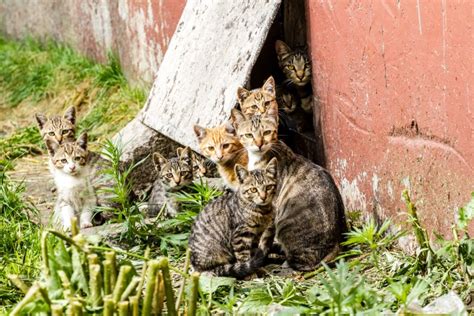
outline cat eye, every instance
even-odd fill
[[[69,133],[71,131],[69,130],[63,130],[62,133],[64,135]]]
[[[249,133],[244,135],[246,138],[253,138],[253,134]]]
[[[166,174],[167,179],[168,178],[172,178],[173,177],[172,173],[167,173],[169,174]]]
[[[53,136],[56,134],[53,132],[49,132],[48,135]]]
[[[193,170],[198,170],[199,168],[199,166],[195,166],[194,165]]]
[[[181,171],[180,174],[182,176],[184,176],[188,174],[188,172],[186,171]]]
[[[252,193],[256,193],[257,191],[257,189],[256,188],[252,188],[248,190]]]
[[[63,159],[60,161],[64,164],[68,163],[67,162],[67,159]]]
[[[296,68],[292,65],[288,65],[287,68],[291,70],[294,70]]]
[[[79,156],[77,156],[75,157],[74,158],[75,161],[80,161],[81,159],[81,157]]]
[[[210,151],[214,151],[215,148],[213,146],[209,146],[206,148]]]
[[[267,107],[269,106],[271,102],[269,101],[267,101],[264,103],[266,108]]]
[[[230,145],[229,143],[225,143],[225,145],[224,143],[222,147],[224,148],[222,149],[227,149],[231,146]]]
[[[271,130],[267,130],[265,131],[264,131],[263,135],[266,136],[270,135],[272,132]]]
[[[255,103],[253,106],[252,104],[252,109],[256,109],[254,110],[258,109],[258,107]]]
[[[270,191],[274,189],[275,187],[275,185],[269,185],[267,186],[266,187],[266,191]]]

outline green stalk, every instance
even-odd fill
[[[77,316],[82,316],[83,314],[83,308],[82,304],[78,301],[73,301],[71,305],[72,305],[71,311],[72,309],[72,315]]]
[[[71,284],[69,279],[66,273],[62,270],[58,270],[57,272],[59,277],[61,280],[61,284],[63,288],[64,298],[69,298],[72,294]]]
[[[143,285],[145,280],[147,268],[148,266],[148,260],[150,253],[150,249],[148,246],[145,251],[144,256],[146,259],[144,261],[142,269],[140,282],[137,288],[137,295],[140,297],[142,293]]]
[[[50,299],[47,291],[45,287],[38,283],[39,291],[44,300],[49,307],[51,307],[52,303]]]
[[[130,303],[130,308],[132,316],[139,316],[139,295],[137,294],[136,296],[130,297],[129,301]]]
[[[97,254],[93,253],[89,254],[88,253],[87,257],[89,265],[89,268],[91,265],[95,265],[99,264],[99,258]]]
[[[129,314],[129,302],[127,301],[122,301],[118,303],[118,315],[121,316],[128,316]]]
[[[132,279],[124,291],[120,298],[120,301],[124,301],[128,299],[131,295],[138,285],[140,281],[140,277],[133,277]]]
[[[52,305],[51,308],[52,316],[62,316],[63,314],[63,307],[60,305]]]
[[[25,294],[27,293],[29,288],[28,287],[19,277],[18,275],[8,274],[7,277],[11,282]]]
[[[194,272],[191,276],[191,282],[190,295],[188,301],[188,305],[187,316],[192,316],[196,315],[197,300],[198,296],[199,280],[200,274],[196,272]]]
[[[166,296],[166,300],[167,308],[168,315],[172,316],[176,315],[175,302],[174,296],[169,269],[168,260],[165,256],[159,262],[163,277],[164,284]]]
[[[108,295],[104,297],[104,307],[103,316],[113,316],[114,314],[115,308],[115,304],[113,300],[111,295]]]
[[[112,294],[114,302],[117,303],[120,301],[120,298],[125,289],[127,285],[128,279],[129,274],[132,272],[132,267],[127,265],[123,265],[125,266],[121,266],[119,274],[114,289],[113,294]]]
[[[44,267],[44,275],[46,279],[50,274],[49,267],[49,260],[47,242],[47,236],[48,232],[47,231],[43,231],[41,238],[41,248],[42,256]]]
[[[159,262],[155,260],[151,260],[149,263],[147,271],[147,278],[146,276],[147,281],[144,298],[143,301],[142,312],[142,316],[147,316],[151,315],[151,311],[153,295],[156,283],[156,276],[160,266]]]
[[[175,308],[178,312],[183,298],[186,281],[186,279],[187,278],[183,277],[182,281],[178,294]],[[184,267],[184,273],[187,274],[188,274],[190,263],[190,248],[188,248],[186,252],[185,262]]]
[[[114,291],[114,287],[116,283],[117,277],[117,271],[116,258],[116,254],[114,251],[110,251],[105,253],[106,260],[109,260],[110,262],[110,271],[109,269],[110,275],[110,291],[112,292]]]
[[[163,309],[164,295],[165,297],[164,289],[164,285],[163,280],[162,273],[158,271],[156,275],[156,282],[154,291],[153,296],[152,307],[152,311],[153,315],[161,315]]]
[[[73,237],[79,234],[79,231],[78,220],[76,216],[74,216],[71,220],[71,234]]]
[[[110,260],[105,260],[103,261],[104,273],[104,295],[108,295],[112,293],[111,277],[112,269],[112,264]]]
[[[30,288],[23,299],[19,302],[11,312],[10,315],[13,316],[19,315],[22,309],[33,300],[40,290],[39,285],[35,282]]]
[[[102,287],[101,272],[101,268],[99,264],[91,264],[89,270],[89,280],[90,302],[93,307],[98,307],[102,305],[102,295],[101,291]]]

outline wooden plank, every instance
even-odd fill
[[[252,0],[239,1],[221,0],[189,0],[158,72],[152,89],[145,107],[137,118],[145,125],[173,139],[198,151],[197,143],[192,127],[195,123],[204,126],[215,126],[227,119],[231,109],[236,103],[236,91],[238,86],[245,85],[279,7],[281,1],[277,0],[256,1]]]

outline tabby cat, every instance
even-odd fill
[[[87,147],[87,134],[83,133],[78,137],[77,141],[58,144],[57,139],[53,140],[49,139],[46,143],[51,156],[49,163],[50,172],[53,176],[55,184],[57,188],[57,200],[54,209],[54,213],[55,219],[60,221],[63,228],[67,230],[71,228],[71,220],[74,216],[78,216],[81,229],[82,228],[92,227],[92,211],[97,205],[97,201],[95,193],[90,181],[91,171],[89,157],[89,153]]]
[[[194,269],[198,271],[209,271],[220,276],[230,276],[242,278],[252,273],[263,264],[263,260],[268,253],[273,242],[274,230],[273,222],[274,214],[272,207],[272,201],[277,183],[277,159],[273,159],[262,169],[250,171],[238,164],[234,168],[240,185],[237,192],[228,192],[210,203],[205,208],[197,217],[192,227],[189,242],[189,247],[191,251],[191,262]]]
[[[179,202],[175,199],[171,193],[175,192],[187,185],[191,184],[193,180],[192,154],[190,149],[187,146],[186,148],[177,150],[178,156],[173,158],[167,159],[157,152],[153,154],[153,160],[155,167],[158,172],[158,179],[153,186],[149,201],[149,211],[153,214],[159,211],[163,203],[166,203],[167,216],[176,216],[180,208]]]
[[[75,126],[76,114],[75,109],[72,105],[64,113],[63,117],[59,116],[53,116],[49,118],[42,114],[38,113],[35,116],[39,126],[40,132],[45,143],[50,142],[48,143],[55,142],[58,144],[62,144],[64,142],[75,141]]]
[[[311,74],[312,70],[310,61],[308,55],[303,50],[297,49],[293,50],[285,43],[283,41],[277,40],[275,44],[275,49],[277,54],[279,65],[282,71],[287,78],[286,83],[294,87],[299,98],[301,106],[304,111],[309,113],[312,112],[312,101]]]
[[[242,112],[247,118],[255,114],[261,114],[265,113],[270,106],[277,104],[276,95],[276,90],[274,78],[271,75],[266,81],[261,88],[252,90],[250,91],[244,88],[239,87],[237,92],[238,100]]]
[[[197,137],[202,154],[207,158],[217,164],[217,168],[227,187],[235,191],[238,187],[239,184],[234,169],[235,164],[247,165],[247,154],[245,150],[235,134],[235,131],[231,124],[226,123],[217,127],[211,128],[206,128],[196,125],[194,126],[194,130]]]
[[[336,255],[339,249],[339,245],[346,227],[343,202],[340,194],[331,176],[328,171],[303,157],[294,153],[283,143],[277,139],[277,128],[276,113],[272,111],[261,117],[257,116],[248,119],[235,108],[232,112],[232,118],[242,143],[249,153],[249,168],[251,161],[254,168],[258,168],[274,157],[278,159],[278,183],[273,204],[276,213],[275,218],[276,239],[284,250],[288,263],[294,270],[308,271],[313,269],[323,260],[328,260]]]

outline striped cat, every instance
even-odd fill
[[[294,87],[300,100],[301,107],[305,112],[312,113],[312,99],[311,76],[312,69],[309,57],[303,50],[298,49],[292,50],[287,44],[280,40],[277,40],[275,44],[275,49],[277,54],[279,65],[287,80],[284,82],[290,85],[289,86]]]
[[[189,247],[191,251],[191,261],[193,268],[197,271],[209,271],[220,276],[232,276],[238,278],[242,278],[252,273],[263,264],[264,258],[268,253],[273,242],[274,230],[273,223],[274,213],[272,207],[272,201],[277,183],[277,159],[273,159],[262,169],[250,171],[238,164],[234,168],[240,185],[237,192],[229,192],[208,204],[202,212],[198,215],[192,228],[189,240]]]
[[[158,174],[158,178],[155,182],[152,189],[149,200],[149,212],[155,215],[161,208],[164,202],[166,205],[166,214],[169,216],[176,216],[180,208],[179,202],[173,197],[171,193],[176,192],[185,186],[191,184],[193,180],[192,154],[190,149],[188,147],[176,150],[179,156],[167,159],[156,151],[153,155],[153,162]]]
[[[62,227],[66,230],[71,229],[71,219],[75,216],[79,216],[79,223],[81,228],[92,227],[92,211],[97,205],[97,200],[94,189],[90,183],[91,171],[89,157],[89,152],[87,148],[87,134],[83,133],[78,137],[77,141],[59,144],[54,140],[48,140],[46,144],[51,155],[49,163],[50,172],[53,176],[55,184],[57,188],[57,200],[54,209],[54,218],[61,223]]]
[[[310,271],[323,260],[328,260],[336,255],[339,249],[339,245],[346,227],[344,208],[341,196],[331,176],[327,170],[294,153],[283,143],[278,141],[276,133],[278,127],[276,121],[276,115],[273,111],[264,116],[255,116],[247,120],[240,111],[234,109],[231,114],[240,140],[249,153],[249,169],[252,162],[254,168],[259,168],[275,157],[278,161],[278,183],[273,204],[276,214],[275,220],[276,240],[281,244],[291,268],[302,271]]]
[[[239,183],[234,170],[235,164],[247,165],[247,154],[242,145],[235,134],[235,131],[231,124],[226,123],[217,127],[211,128],[206,128],[196,125],[194,126],[194,130],[197,137],[202,154],[213,162],[217,164],[217,168],[220,175],[223,179],[226,186],[235,191],[238,187]]]
[[[261,88],[255,89],[250,91],[244,88],[239,87],[237,93],[238,100],[242,113],[247,117],[257,114],[261,114],[265,113],[270,106],[277,104],[276,95],[276,90],[274,78],[271,75],[266,81]]]
[[[52,116],[48,119],[44,114],[38,113],[35,115],[43,140],[47,143],[56,142],[58,145],[64,142],[75,141],[75,126],[76,116],[75,109],[72,105],[64,113],[63,117],[59,116]]]

